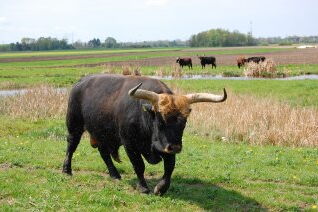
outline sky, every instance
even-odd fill
[[[65,38],[71,42],[79,40],[87,41],[93,38],[99,38],[103,41],[107,37],[113,37],[120,42],[130,42],[156,40],[172,40],[176,39],[187,40],[191,35],[214,28],[223,28],[231,31],[237,30],[245,34],[251,30],[255,37],[264,37],[298,35],[318,35],[318,11],[318,0],[215,0],[87,0],[0,0],[0,44],[20,41],[24,37],[35,38],[52,36],[60,39]]]

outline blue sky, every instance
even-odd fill
[[[22,37],[37,38],[41,36],[48,36],[60,38],[66,38],[72,41],[80,40],[85,41],[97,37],[103,40],[110,35],[118,41],[129,41],[187,39],[193,34],[213,28],[220,28],[239,31],[245,33],[249,32],[252,22],[253,35],[258,37],[299,35],[318,35],[318,27],[317,23],[318,17],[318,0],[243,0],[134,0],[118,0],[114,1],[106,0],[0,0],[0,43],[6,43],[20,41]]]

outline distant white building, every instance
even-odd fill
[[[309,45],[304,45],[296,47],[296,48],[300,49],[313,48],[317,48],[317,46]]]

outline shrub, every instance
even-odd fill
[[[250,62],[245,64],[244,72],[245,76],[254,77],[259,77],[270,78],[277,77],[277,70],[275,62],[271,59],[268,59],[263,62],[258,63]]]

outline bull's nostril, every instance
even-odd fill
[[[173,145],[168,145],[167,148],[168,151],[173,151]]]

